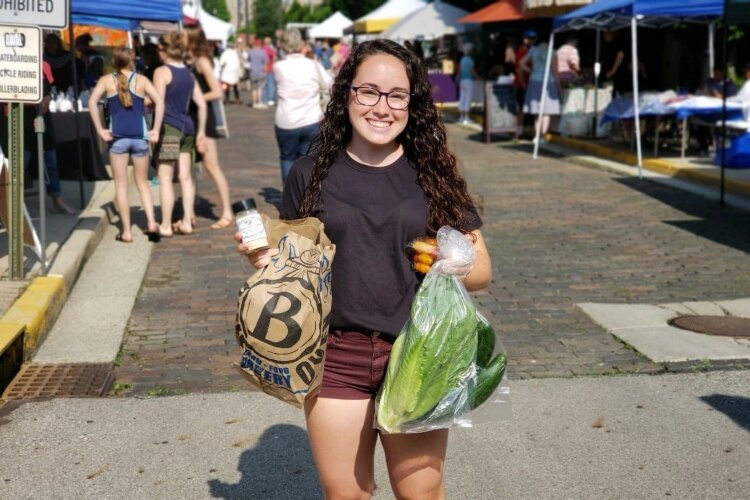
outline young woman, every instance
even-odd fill
[[[287,219],[314,216],[324,221],[326,233],[337,246],[332,273],[333,301],[322,389],[317,397],[307,402],[305,409],[310,444],[326,498],[370,498],[374,489],[374,450],[379,437],[384,449],[392,488],[397,498],[444,498],[443,470],[449,432],[445,429],[416,434],[382,434],[373,428],[374,398],[383,380],[392,343],[409,316],[411,304],[421,281],[411,269],[404,248],[411,239],[436,232],[444,224],[463,231],[474,244],[478,253],[471,269],[456,269],[469,291],[485,287],[491,279],[491,262],[480,231],[481,222],[451,153],[447,150],[445,129],[432,100],[426,73],[415,53],[389,40],[374,40],[357,44],[335,79],[328,108],[310,156],[299,159],[292,168],[284,190],[281,217]],[[249,252],[250,263],[258,269],[268,264],[277,249]],[[245,254],[248,247],[239,243],[238,252]]]
[[[219,82],[215,75],[212,60],[213,49],[208,42],[203,31],[200,27],[188,27],[184,29],[186,44],[186,61],[199,85],[204,98],[207,103],[223,99],[223,93]],[[228,184],[220,166],[216,139],[221,137],[216,128],[216,122],[213,113],[209,110],[206,121],[206,150],[202,154],[203,165],[214,183],[219,195],[221,206],[221,214],[219,218],[210,228],[214,229],[226,228],[231,225],[233,221]],[[196,109],[192,108],[194,117]]]
[[[150,81],[145,77],[134,72],[135,54],[130,48],[118,47],[113,50],[112,63],[116,72],[101,77],[92,92],[88,104],[91,118],[99,136],[109,143],[109,158],[114,178],[116,193],[115,199],[122,226],[121,232],[117,236],[118,240],[128,243],[132,242],[130,210],[128,199],[128,184],[127,173],[128,159],[132,159],[135,181],[147,221],[147,233],[150,240],[158,240],[159,233],[154,214],[154,208],[148,176],[149,160],[149,143],[156,143],[159,139],[159,132],[164,114],[164,101]],[[109,128],[103,128],[98,111],[98,103],[103,95],[106,95],[110,121]],[[146,96],[152,101],[155,107],[153,126],[149,132],[146,127],[144,101]]]
[[[187,67],[182,61],[185,47],[183,35],[177,31],[161,36],[159,40],[159,53],[163,64],[154,71],[154,85],[159,95],[165,104],[164,124],[154,153],[157,161],[160,190],[162,220],[159,229],[161,236],[170,237],[174,234],[189,234],[193,233],[195,188],[191,173],[193,147],[203,154],[206,150],[205,128],[206,124],[206,103],[200,88]],[[173,184],[174,168],[178,168],[178,176],[181,187],[183,214],[182,219],[172,224],[172,215],[175,199]],[[189,106],[192,101],[197,107],[197,126],[190,115]]]
[[[531,46],[520,63],[522,70],[530,74],[523,108],[524,114],[530,114],[534,115],[535,131],[539,131],[540,141],[544,141],[544,137],[548,131],[552,115],[560,115],[560,95],[557,74],[557,58],[553,51],[546,91],[543,89],[545,69],[548,55],[548,44],[544,42],[537,43],[537,38],[533,37],[531,41]],[[543,112],[540,123],[539,114],[543,90],[546,94]]]

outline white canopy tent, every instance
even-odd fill
[[[344,36],[344,30],[345,30],[353,25],[353,21],[339,11],[337,11],[319,24],[309,30],[307,34],[309,38],[313,39],[336,38],[340,38]]]
[[[431,40],[447,35],[463,34],[466,29],[464,24],[460,23],[459,19],[469,14],[464,10],[445,3],[440,0],[436,0],[410,13],[381,33],[382,37],[397,41],[419,39]]]
[[[392,25],[405,16],[425,6],[426,2],[422,0],[388,0],[387,2],[354,22],[353,29],[354,33],[380,33]]]
[[[553,30],[550,35],[547,58],[542,87],[540,107],[535,136],[533,157],[537,159],[541,132],[541,124],[549,80],[555,34],[563,31],[584,29],[609,30],[630,27],[632,44],[632,68],[638,68],[638,51],[637,30],[639,26],[659,28],[680,22],[700,22],[712,25],[715,20],[723,16],[723,0],[692,0],[688,2],[684,0],[601,0],[554,19]],[[638,71],[632,71],[633,77],[634,120],[636,137],[638,172],[642,177],[642,155],[640,127]]]
[[[230,23],[224,21],[210,14],[199,5],[197,7],[193,4],[183,4],[183,14],[188,17],[195,19],[199,22],[208,40],[216,41],[220,41],[223,47],[227,45],[228,39],[234,34],[235,30],[234,26]]]

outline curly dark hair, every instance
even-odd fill
[[[361,63],[371,55],[384,54],[394,56],[404,63],[411,87],[411,97],[408,109],[409,115],[406,127],[397,139],[404,149],[406,155],[417,168],[418,183],[425,193],[428,205],[428,231],[436,232],[444,224],[465,232],[469,221],[468,208],[473,206],[465,181],[459,173],[455,156],[448,150],[446,131],[441,117],[433,103],[429,81],[422,63],[413,51],[390,40],[377,39],[358,44],[352,50],[337,76],[331,89],[331,98],[320,126],[320,132],[310,148],[314,163],[311,180],[304,193],[300,209],[300,217],[310,216],[321,201],[321,185],[334,161],[352,139],[352,128],[348,114],[348,100],[351,84]]]

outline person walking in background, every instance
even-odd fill
[[[578,37],[570,35],[563,45],[556,51],[557,71],[557,75],[558,81],[561,87],[569,86],[574,84],[578,81],[580,73],[580,59],[577,47],[578,43]]]
[[[334,291],[322,385],[318,395],[304,403],[308,437],[325,498],[371,498],[375,490],[374,457],[377,439],[382,443],[394,498],[444,499],[444,469],[448,438],[448,429],[412,434],[386,434],[374,429],[374,398],[382,384],[393,342],[408,319],[411,304],[421,283],[404,250],[410,241],[447,225],[464,232],[477,249],[473,267],[454,270],[469,291],[486,287],[491,279],[491,262],[480,229],[482,223],[452,154],[447,148],[446,130],[433,103],[427,73],[415,53],[394,41],[379,39],[356,44],[332,86],[332,100],[310,154],[294,163],[284,190],[280,219],[319,217],[336,248],[332,274]],[[236,249],[258,270],[269,264],[278,249],[256,250],[248,254],[248,247],[240,243]],[[371,259],[368,265],[361,265],[365,253]]]
[[[242,74],[241,81],[245,82],[245,89],[251,97],[250,101],[247,105],[252,107],[252,96],[253,88],[250,82],[250,42],[251,44],[250,38],[242,38],[240,49],[238,49],[242,63],[245,69]]]
[[[225,103],[230,103],[230,93],[234,92],[235,103],[241,104],[239,92],[239,85],[242,72],[242,62],[234,44],[229,44],[225,50],[221,54],[219,59],[220,77],[221,87],[225,96]]]
[[[530,78],[526,91],[523,112],[534,115],[535,131],[539,131],[539,136],[542,141],[549,128],[551,116],[560,114],[560,102],[556,71],[557,67],[554,54],[551,62],[549,78],[546,89],[543,91],[545,69],[546,67],[549,47],[546,42],[536,43],[536,37],[531,39],[532,45],[520,64],[524,70],[530,73]],[[545,101],[541,123],[539,119],[539,112],[541,108],[542,91],[546,92]]]
[[[81,59],[84,63],[85,71],[83,78],[87,88],[93,88],[104,73],[104,56],[90,45],[93,40],[92,34],[86,33],[76,37],[75,42],[76,49],[81,55]]]
[[[262,47],[262,39],[256,38],[253,43],[253,47],[248,56],[250,64],[250,73],[252,104],[253,108],[263,108],[267,107],[262,100],[262,90],[266,80],[266,69],[268,58],[266,51]]]
[[[266,78],[262,93],[262,101],[266,103],[269,107],[275,105],[276,95],[276,87],[273,74],[273,65],[277,60],[277,51],[274,46],[271,37],[265,37],[263,43],[263,49],[265,52],[268,60],[267,60],[265,68]]]
[[[127,173],[128,161],[132,158],[134,179],[147,220],[147,234],[150,240],[159,241],[159,229],[155,219],[154,208],[148,176],[149,162],[149,143],[156,143],[159,139],[159,133],[164,115],[164,100],[149,80],[134,71],[135,55],[131,48],[117,47],[113,50],[112,61],[115,73],[101,77],[92,91],[88,105],[91,118],[100,138],[109,143],[109,160],[113,173],[116,192],[115,200],[120,217],[122,228],[116,239],[126,243],[132,242],[130,210],[128,199],[128,178]],[[103,128],[98,111],[98,104],[102,96],[106,97],[110,121],[108,129]],[[153,126],[147,131],[145,101],[147,95],[155,107]]]
[[[60,92],[64,93],[73,88],[73,71],[70,53],[63,48],[61,37],[55,33],[48,33],[44,40],[43,60],[48,62],[50,66],[54,82],[54,86]],[[75,57],[76,70],[78,81],[78,88],[83,90],[84,86],[85,64],[79,57]]]
[[[603,58],[604,80],[612,82],[615,95],[622,95],[632,91],[632,61],[630,61],[630,52],[627,41],[618,36],[616,32],[608,30],[603,33]]]
[[[516,92],[516,103],[517,109],[516,113],[517,131],[517,138],[523,134],[524,116],[524,106],[526,89],[528,84],[529,76],[529,72],[524,69],[520,63],[526,55],[531,44],[531,40],[536,38],[537,34],[532,30],[528,30],[523,33],[522,42],[515,52],[515,72],[514,85]]]
[[[159,45],[160,56],[164,64],[155,70],[154,85],[165,106],[164,119],[154,154],[158,167],[162,217],[159,232],[162,237],[170,237],[174,234],[189,234],[193,233],[195,188],[191,172],[193,148],[204,154],[206,150],[206,139],[205,134],[207,106],[200,87],[183,60],[185,53],[185,37],[179,31],[160,36]],[[172,216],[175,200],[173,180],[176,167],[181,187],[183,212],[182,219],[172,224]],[[189,109],[191,101],[197,106],[197,125],[193,122]]]
[[[185,29],[186,51],[185,59],[197,82],[207,104],[222,100],[222,90],[214,74],[210,54],[211,47],[207,40],[203,31],[200,27],[190,27]],[[228,183],[219,162],[217,139],[221,137],[217,129],[216,117],[209,107],[205,124],[205,151],[198,151],[205,168],[216,187],[220,200],[220,217],[211,225],[211,229],[220,229],[230,226],[233,221]],[[195,105],[191,105],[190,110],[194,122],[198,121],[198,114],[199,108]],[[235,51],[232,57],[239,65],[239,60]]]
[[[278,102],[275,117],[275,130],[280,156],[282,182],[286,182],[289,171],[294,161],[307,153],[311,143],[318,133],[320,121],[323,115],[320,103],[322,89],[329,89],[333,81],[326,70],[317,62],[301,53],[304,43],[298,30],[291,29],[284,32],[279,43],[286,55],[284,59],[273,65],[273,76],[277,83]]]
[[[474,60],[471,54],[473,50],[473,44],[467,42],[463,47],[463,55],[459,62],[458,74],[459,84],[459,98],[458,109],[460,114],[459,123],[466,124],[472,123],[469,114],[471,110],[471,104],[473,97],[474,81],[480,77],[476,73]]]
[[[726,78],[723,71],[723,68],[717,66],[713,68],[713,75],[705,83],[703,93],[708,96],[718,98],[723,98],[724,88],[726,85],[726,91],[727,97],[731,97],[737,94],[737,88],[734,82],[731,78]]]

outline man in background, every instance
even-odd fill
[[[263,49],[266,54],[268,60],[265,68],[266,76],[266,80],[263,92],[263,101],[269,106],[273,106],[275,103],[275,92],[276,94],[275,83],[273,73],[273,65],[277,58],[277,52],[270,37],[264,37]]]
[[[268,56],[262,45],[262,40],[256,37],[253,41],[253,47],[248,56],[250,64],[250,74],[252,101],[253,108],[264,108],[268,107],[262,102],[262,90],[265,85],[267,76],[266,70],[268,61]]]
[[[104,69],[104,56],[90,45],[94,38],[88,33],[77,36],[75,42],[75,49],[79,52],[84,63],[85,72],[84,75],[84,82],[87,88],[91,88],[95,86],[99,79],[103,75]]]

